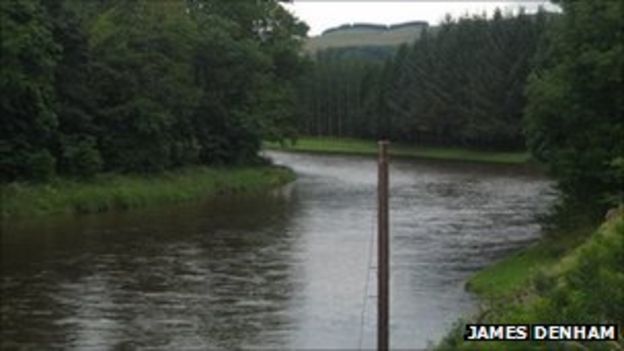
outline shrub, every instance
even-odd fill
[[[44,149],[30,154],[26,161],[26,166],[27,172],[30,176],[30,178],[36,181],[42,181],[49,180],[55,173],[55,169],[56,161],[55,159],[48,150]]]
[[[66,168],[67,173],[81,177],[91,177],[101,170],[102,166],[102,158],[96,146],[95,140],[91,137],[87,137],[79,140],[74,139],[65,144],[63,148],[63,158]]]

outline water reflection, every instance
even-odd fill
[[[287,228],[296,208],[285,196],[262,196],[254,198],[227,198],[213,204],[176,206],[165,209],[93,216],[54,222],[44,226],[25,226],[30,228],[5,228],[3,237],[2,324],[3,347],[64,348],[89,349],[136,347],[155,347],[163,349],[179,349],[234,348],[257,344],[258,337],[265,346],[284,345],[287,333],[263,333],[268,329],[287,331],[292,327],[287,313],[292,293],[298,290],[294,275],[292,241],[296,239]]]
[[[212,349],[373,348],[375,340],[375,272],[370,239],[375,232],[375,160],[357,157],[298,155],[273,152],[270,157],[297,170],[298,181],[282,191],[252,196],[226,197],[213,201],[146,210],[24,223],[3,224],[1,298],[2,348],[65,349]],[[539,234],[534,216],[551,202],[550,183],[540,176],[519,168],[455,163],[393,160],[391,171],[391,231],[392,235],[391,320],[391,346],[399,348],[423,348],[429,340],[436,341],[459,315],[472,311],[475,302],[463,289],[463,283],[472,272],[535,240]]]
[[[463,289],[464,282],[473,272],[535,240],[539,232],[534,216],[545,209],[553,198],[550,182],[532,170],[521,167],[417,160],[393,160],[390,171],[391,185],[390,217],[391,247],[391,347],[410,349],[426,347],[428,341],[437,341],[459,316],[473,311],[474,301]],[[297,333],[296,346],[304,348],[375,348],[375,270],[368,270],[369,240],[375,229],[376,161],[366,157],[320,156],[275,153],[270,154],[276,162],[292,166],[299,173],[298,188],[301,199],[301,216],[296,222],[303,234],[303,268],[307,283],[303,292],[302,313],[298,321],[299,329],[313,331],[309,333]],[[366,276],[371,284],[366,286]]]

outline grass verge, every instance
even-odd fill
[[[557,260],[556,256],[552,254],[547,244],[540,242],[493,265],[488,267],[472,276],[466,284],[467,289],[485,299],[495,299],[523,289],[530,283],[533,276],[539,269],[555,264]]]
[[[270,166],[231,168],[218,168],[196,167],[149,176],[106,174],[100,175],[90,181],[80,181],[65,179],[59,179],[43,184],[15,183],[2,185],[2,218],[15,219],[36,216],[64,213],[94,213],[117,209],[127,209],[159,204],[173,203],[194,200],[225,193],[258,191],[284,184],[294,179],[294,173],[287,168]]]
[[[502,299],[520,293],[530,285],[536,275],[557,265],[563,257],[582,244],[589,237],[595,228],[587,223],[573,229],[569,229],[563,232],[550,233],[535,244],[512,255],[474,274],[466,283],[466,288],[483,299]]]
[[[469,288],[483,298],[485,309],[472,319],[471,323],[557,324],[578,324],[611,323],[619,324],[621,334],[624,324],[624,212],[607,221],[578,244],[579,234],[573,233],[562,241],[548,238],[528,249],[478,273],[469,282]],[[617,342],[583,342],[579,341],[547,342],[530,341],[522,342],[463,342],[464,321],[459,321],[437,346],[437,350],[623,350],[624,340]]]
[[[410,145],[397,143],[390,146],[389,153],[393,156],[403,157],[436,159],[511,164],[523,164],[530,161],[530,157],[528,153],[524,152],[505,152],[485,151],[446,147],[430,147]],[[264,147],[268,149],[305,152],[322,153],[353,154],[356,155],[376,155],[378,151],[377,143],[374,141],[358,139],[343,138],[315,137],[301,137],[293,144],[287,144],[281,145],[277,143],[265,142]]]

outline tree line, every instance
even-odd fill
[[[479,15],[455,19],[448,16],[441,25],[424,31],[420,39],[409,45],[402,46],[387,60],[371,60],[369,55],[347,56],[338,49],[318,53],[314,59],[314,66],[299,82],[303,97],[300,101],[299,125],[304,134],[372,138],[385,137],[397,141],[433,144],[517,149],[523,147],[522,124],[523,92],[540,36],[550,18],[544,11],[532,16],[524,13],[506,16],[497,10],[492,19]]]
[[[279,140],[294,135],[295,90],[294,81],[304,68],[299,52],[307,27],[282,8],[276,0],[258,1],[181,0],[156,1],[144,0],[2,0],[0,4],[2,50],[0,70],[0,168],[2,181],[47,179],[56,174],[67,176],[87,177],[102,171],[131,172],[152,172],[195,164],[220,164],[255,161],[262,139]]]
[[[383,47],[326,50],[307,62],[299,52],[307,27],[281,7],[277,0],[256,1],[184,0],[155,1],[147,0],[0,0],[1,45],[0,68],[0,181],[43,180],[55,176],[89,177],[99,172],[153,172],[196,164],[224,164],[256,161],[262,139],[278,141],[300,134],[390,139],[401,142],[503,149],[530,149],[533,155],[550,167],[566,197],[579,199],[598,198],[602,205],[622,202],[624,183],[623,21],[621,1],[560,0],[561,14],[548,13],[504,15],[498,10],[492,18],[476,16],[445,20],[440,26],[427,29],[418,41],[393,50]]]
[[[624,40],[624,4],[616,1],[563,0],[558,2],[563,12],[508,15],[496,11],[490,19],[480,15],[455,19],[448,17],[440,26],[428,28],[414,44],[402,46],[383,60],[363,50],[336,49],[315,53],[312,66],[298,82],[298,128],[305,135],[369,138],[388,138],[394,141],[433,145],[519,150],[529,149],[536,159],[546,164],[558,182],[565,204],[578,203],[593,213],[595,219],[606,207],[624,203]]]

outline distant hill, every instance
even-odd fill
[[[319,36],[312,37],[307,40],[305,46],[305,50],[312,54],[318,51],[333,48],[360,47],[381,46],[398,46],[405,43],[410,43],[418,39],[424,29],[429,27],[428,22],[418,21],[414,21],[388,26],[384,25],[363,23],[347,24],[326,30]]]

